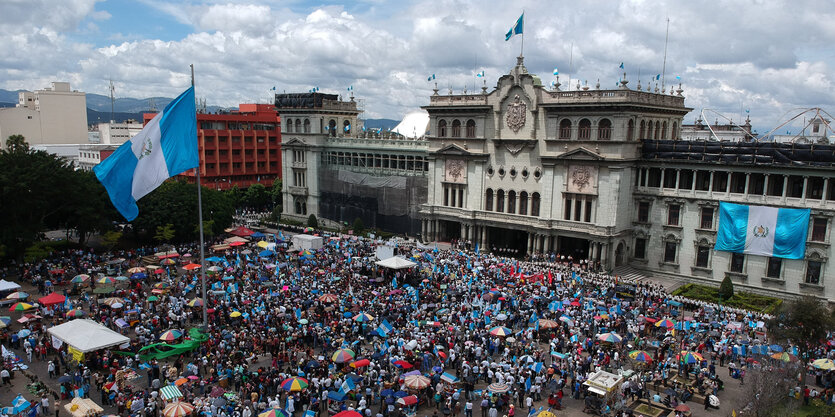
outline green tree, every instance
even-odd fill
[[[206,238],[210,238],[214,236],[215,235],[214,226],[214,220],[206,220],[204,219],[203,223],[204,233],[204,237]],[[198,237],[199,235],[199,227],[198,229],[196,225],[195,228],[195,233]]]
[[[29,153],[29,146],[25,139],[23,135],[16,134],[8,137],[6,144],[6,148],[9,152],[16,153]]]
[[[722,300],[728,301],[733,297],[734,293],[734,287],[730,277],[727,274],[721,283],[719,290],[719,294],[722,298]]]
[[[165,243],[169,242],[174,238],[175,234],[174,225],[170,223],[161,226],[157,226],[156,231],[156,235],[155,233],[154,239],[161,243]]]
[[[307,221],[307,227],[318,228],[318,221],[315,215],[314,214],[310,214]]]
[[[252,209],[261,210],[271,205],[272,197],[263,184],[257,183],[259,184],[254,184],[247,188],[243,197],[243,204]]]
[[[365,228],[364,223],[360,217],[356,217],[353,223],[353,233],[356,235],[362,235]]]
[[[107,251],[110,251],[116,246],[123,235],[122,231],[111,230],[104,233],[102,237],[102,241],[103,245],[107,248]]]
[[[824,344],[827,333],[833,326],[832,314],[821,300],[810,295],[787,302],[784,302],[780,309],[769,323],[768,328],[775,340],[794,343],[798,348],[798,352],[802,361],[809,361],[809,352]],[[803,381],[805,386],[805,372],[803,372]]]
[[[272,202],[274,206],[279,208],[279,212],[283,205],[282,191],[283,189],[283,183],[281,179],[277,177],[274,181],[272,186],[270,189],[270,193],[272,198]]]
[[[237,185],[233,185],[225,192],[230,200],[231,203],[234,208],[238,208],[241,207],[243,196],[242,192]]]

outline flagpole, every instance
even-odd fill
[[[520,57],[523,57],[524,39],[524,27],[523,30],[521,34],[521,40],[520,53]],[[524,24],[524,8],[523,10],[522,16],[523,22],[523,26]]]
[[[203,330],[208,331],[207,309],[206,288],[205,265],[205,255],[204,232],[202,205],[202,199],[200,171],[199,156],[198,157],[198,164],[196,168],[196,179],[198,202],[199,239],[200,243],[201,279],[202,298],[203,302],[202,310],[203,316]],[[190,64],[191,74],[191,83],[193,89],[194,87],[194,69],[193,64]]]

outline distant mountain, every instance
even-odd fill
[[[153,97],[144,99],[128,98],[116,98],[114,102],[114,112],[140,114],[141,120],[141,113],[149,112],[152,106],[158,110],[162,109],[173,99],[166,97]],[[111,108],[111,101],[109,96],[91,93],[86,93],[86,100],[88,109],[108,114],[108,121]],[[0,103],[17,103],[18,99],[18,92],[24,90],[13,91],[0,89]],[[215,106],[207,106],[207,111],[212,112],[224,109],[223,107]],[[91,122],[97,119],[89,119]]]
[[[105,112],[103,111],[98,111],[88,108],[87,109],[87,118],[89,126],[99,123],[105,123],[111,119],[111,114],[109,110]],[[120,112],[113,112],[113,118],[116,122],[120,123],[126,120],[131,119],[135,120],[141,123],[143,120],[143,112],[136,113]]]
[[[399,121],[390,119],[365,119],[364,122],[364,126],[368,129],[378,129],[382,128],[383,130],[387,130],[394,129],[399,123]]]

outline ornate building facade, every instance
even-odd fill
[[[616,90],[583,87],[570,91],[544,88],[538,77],[528,73],[520,56],[515,67],[497,81],[496,89],[475,94],[441,95],[436,89],[425,109],[429,112],[428,161],[429,185],[427,203],[421,207],[422,233],[427,240],[463,239],[482,249],[516,256],[543,251],[599,263],[604,269],[635,268],[646,274],[664,274],[686,279],[718,282],[727,275],[749,290],[793,294],[808,293],[835,301],[835,283],[826,286],[832,217],[835,212],[835,179],[830,180],[833,165],[835,161],[832,146],[807,145],[808,151],[789,152],[778,144],[720,143],[681,141],[681,124],[687,112],[682,89],[630,88],[624,79]],[[798,260],[745,256],[713,251],[718,223],[718,201],[742,202],[746,204],[813,208],[806,259]]]

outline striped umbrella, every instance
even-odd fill
[[[29,297],[29,294],[25,292],[21,291],[17,291],[10,294],[5,297],[6,300],[20,300],[25,299]]]
[[[355,352],[349,349],[338,349],[332,356],[332,361],[338,363],[343,363],[352,361],[356,355]]]
[[[173,329],[166,331],[159,336],[159,340],[170,342],[175,340],[179,338],[183,335],[182,331],[176,329]]]
[[[679,356],[679,360],[686,364],[693,364],[701,362],[703,360],[703,356],[697,352],[689,351],[682,351]]]
[[[321,302],[328,303],[332,303],[338,300],[338,296],[334,294],[324,294],[317,299]]]
[[[288,417],[283,410],[282,410],[278,408],[272,408],[260,414],[259,413],[258,417]]]
[[[162,399],[171,400],[183,397],[182,393],[177,386],[171,385],[161,387],[160,391],[160,395],[164,398]]]
[[[655,325],[657,327],[663,327],[669,329],[670,329],[674,328],[676,323],[673,321],[668,319],[664,319],[656,322]]]
[[[652,361],[652,357],[650,356],[648,352],[641,350],[636,350],[629,353],[629,357],[638,362],[647,363],[651,363]]]
[[[154,284],[153,288],[156,289],[161,289],[166,290],[164,289],[169,289],[171,285],[169,283],[165,282],[159,282],[155,284]]]
[[[101,301],[101,303],[106,304],[104,305],[112,306],[115,304],[122,304],[123,302],[122,298],[116,297],[108,297]]]
[[[79,274],[71,279],[70,282],[75,284],[84,283],[90,280],[90,276],[86,274]]]
[[[495,393],[504,393],[509,391],[511,387],[507,384],[501,383],[493,383],[489,385],[488,384],[487,388],[490,392]]]
[[[194,298],[188,302],[188,306],[193,307],[201,307],[205,304],[204,303],[202,298]]]
[[[164,408],[163,413],[163,417],[183,417],[187,416],[193,412],[194,408],[192,405],[186,402],[181,402],[177,401],[169,404]]]
[[[422,375],[409,375],[404,378],[404,384],[407,388],[416,390],[420,390],[428,387],[431,382],[430,379]]]
[[[512,334],[512,330],[509,328],[502,326],[499,326],[492,328],[489,332],[491,335],[503,337],[507,336],[511,334]]]
[[[9,308],[9,311],[25,311],[31,309],[34,305],[22,302],[18,302],[14,304]]]
[[[116,283],[116,279],[112,277],[108,277],[106,276],[96,280],[97,285],[98,284],[108,285],[112,285]]]
[[[555,328],[559,327],[559,323],[553,320],[545,319],[539,319],[539,327],[542,329],[548,329]]]
[[[602,342],[615,343],[619,343],[623,340],[621,336],[614,332],[609,332],[598,335],[598,340]]]
[[[67,312],[66,315],[67,318],[78,318],[83,317],[87,314],[84,311],[79,308],[80,309],[74,309]]]
[[[306,379],[298,377],[292,377],[284,380],[281,384],[282,389],[289,392],[299,392],[307,388],[310,385]]]
[[[356,315],[353,319],[358,322],[362,323],[363,322],[368,322],[374,320],[374,317],[368,314],[363,312]]]
[[[129,269],[126,271],[130,274],[133,274],[138,273],[145,272],[146,268],[142,267],[133,267]]]

